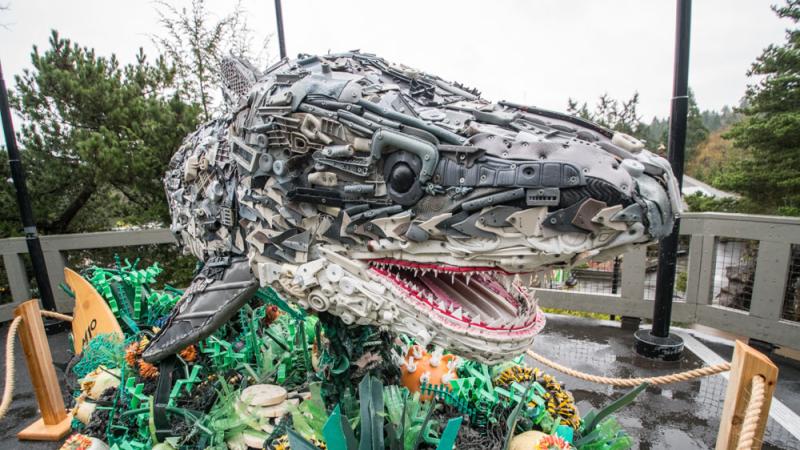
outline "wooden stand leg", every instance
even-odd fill
[[[757,449],[761,449],[761,439],[764,433],[769,413],[770,406],[777,379],[778,369],[772,361],[762,353],[737,340],[735,346],[724,404],[716,446],[716,450],[722,450],[735,449],[738,443],[746,408],[749,398],[749,390],[753,376],[762,376],[765,381],[765,402],[761,411],[756,434]]]
[[[70,432],[72,417],[66,411],[61,391],[52,361],[52,357],[40,312],[38,300],[30,300],[17,307],[14,311],[14,315],[23,317],[19,329],[19,334],[27,364],[31,382],[33,386],[42,417],[18,434],[18,440],[34,440],[57,441],[65,437]]]

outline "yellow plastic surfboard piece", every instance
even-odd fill
[[[74,350],[76,354],[80,354],[84,348],[92,338],[100,334],[117,334],[124,341],[124,336],[118,321],[104,299],[88,281],[75,271],[65,267],[64,272],[66,283],[75,295],[75,305],[73,315],[72,326]]]

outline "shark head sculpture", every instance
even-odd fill
[[[347,324],[372,325],[407,334],[423,345],[435,344],[457,354],[489,363],[512,358],[530,346],[545,322],[530,286],[537,273],[591,258],[613,257],[633,245],[650,242],[669,234],[679,210],[679,188],[666,160],[648,151],[640,141],[572,116],[508,102],[491,103],[464,86],[362,52],[284,59],[261,74],[245,62],[232,59],[223,63],[224,88],[232,113],[207,124],[188,137],[171,162],[165,183],[172,214],[172,230],[189,251],[207,263],[144,356],[154,362],[205,336],[227,320],[258,286],[268,286],[303,308],[331,313]]]

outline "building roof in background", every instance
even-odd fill
[[[687,175],[684,175],[683,180],[682,194],[685,196],[692,195],[699,192],[708,197],[713,197],[718,199],[733,198],[738,199],[742,197],[738,194],[725,191],[715,188],[701,181]]]

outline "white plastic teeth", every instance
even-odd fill
[[[441,380],[442,384],[449,385],[452,380],[454,379],[455,375],[452,371],[448,371],[448,372],[442,375]]]
[[[459,367],[461,360],[458,357],[451,359],[447,362],[447,366],[449,371],[454,371]]]
[[[405,362],[406,370],[410,373],[412,373],[416,371],[417,367],[417,365],[413,357],[409,357],[409,359]]]
[[[401,367],[405,365],[406,365],[406,363],[404,357],[399,353],[395,350],[393,349],[390,355],[393,362],[396,366]]]
[[[431,354],[430,358],[429,363],[431,367],[438,367],[441,361],[443,353],[443,349],[439,347],[436,347]]]
[[[420,377],[420,381],[422,384],[426,384],[430,382],[430,379],[431,375],[429,371],[425,371]]]

